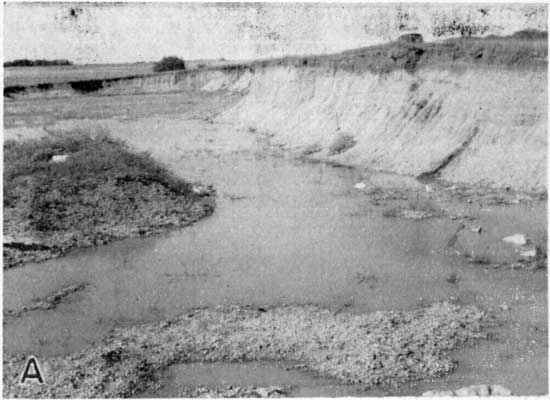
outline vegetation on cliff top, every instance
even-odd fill
[[[421,67],[433,67],[455,65],[459,64],[516,67],[546,67],[548,51],[547,42],[547,31],[523,30],[508,36],[498,36],[476,37],[467,35],[435,42],[424,42],[420,35],[413,35],[415,40],[410,40],[410,34],[405,35],[394,42],[350,50],[335,54],[287,57],[256,61],[249,64],[238,64],[222,67],[222,69],[231,69],[251,67],[285,66],[306,67],[325,67],[336,69],[350,70],[356,72],[370,71],[377,73],[386,73],[400,68],[412,72]]]
[[[162,58],[159,62],[156,62],[153,66],[153,72],[160,72],[176,70],[184,70],[186,67],[184,60],[180,58],[172,56]]]
[[[4,67],[23,67],[46,66],[66,66],[74,64],[66,59],[47,60],[43,59],[30,60],[28,59],[17,59],[12,61],[4,62]]]
[[[119,238],[149,234],[167,226],[182,226],[209,214],[214,208],[208,192],[203,197],[195,193],[193,185],[174,176],[145,153],[132,153],[124,144],[105,135],[93,137],[80,134],[72,136],[46,138],[24,142],[6,141],[4,145],[4,267],[10,267],[26,261],[36,261],[60,255],[70,248],[100,244]]]

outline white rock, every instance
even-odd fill
[[[491,395],[494,396],[511,396],[512,394],[512,392],[508,389],[502,386],[497,384],[498,385],[492,385],[491,388]]]
[[[490,389],[488,385],[472,385],[472,386],[461,388],[455,391],[455,395],[458,396],[477,396],[486,397],[490,395]]]
[[[68,155],[66,154],[62,155],[54,155],[51,160],[51,162],[55,163],[59,163],[66,162]]]
[[[425,397],[443,397],[454,396],[454,392],[449,390],[439,391],[435,390],[432,390],[422,393],[422,396]]]
[[[439,397],[450,396],[486,397],[491,396],[511,396],[512,392],[508,389],[500,385],[473,385],[461,388],[454,391],[446,390],[439,391],[435,390],[431,390],[423,393],[422,396],[435,396]]]
[[[480,226],[476,226],[478,227],[474,227],[470,230],[475,233],[481,233],[482,231],[482,227]]]
[[[531,249],[527,250],[521,252],[520,255],[521,257],[526,258],[534,258],[537,256],[537,252],[536,248]]]
[[[425,185],[425,191],[429,193],[430,193],[434,192],[434,188],[433,190],[432,186],[428,185]]]
[[[515,235],[508,236],[502,239],[505,242],[520,246],[522,246],[526,244],[527,243],[527,239],[525,235],[523,234],[513,234]]]
[[[355,183],[354,188],[359,189],[363,189],[367,186],[366,185],[364,182],[360,182],[356,184]]]
[[[260,396],[263,398],[265,398],[269,397],[269,393],[267,389],[261,387],[256,389],[255,388],[255,392]]]

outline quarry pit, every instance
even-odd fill
[[[297,57],[154,74],[10,85],[4,87],[4,141],[16,144],[45,138],[108,137],[136,153],[145,152],[171,174],[200,188],[215,188],[216,205],[181,225],[168,223],[148,234],[108,234],[105,243],[76,244],[54,258],[26,261],[4,271],[4,397],[53,397],[202,396],[338,396],[419,395],[430,390],[451,390],[478,384],[503,385],[515,394],[536,395],[548,393],[547,268],[547,41],[510,38],[456,39],[440,43],[394,43],[325,56]],[[51,385],[18,385],[21,365],[30,354],[38,358]],[[19,232],[7,232],[4,212],[4,242],[44,244]],[[521,244],[501,240],[508,237],[525,238]],[[203,379],[205,367],[218,381]],[[230,372],[238,361],[240,373]]]

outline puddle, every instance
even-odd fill
[[[178,364],[170,366],[165,373],[166,384],[160,390],[142,393],[140,397],[153,397],[157,398],[174,397],[182,397],[185,388],[192,387],[222,388],[230,386],[251,387],[259,387],[278,386],[287,389],[282,397],[358,397],[382,395],[382,392],[366,391],[359,385],[344,385],[335,380],[323,378],[308,372],[301,371],[293,367],[291,363],[269,362],[248,362],[246,363],[198,363]]]
[[[63,258],[4,271],[4,308],[18,309],[63,287],[86,281],[89,285],[76,302],[61,303],[53,310],[27,312],[19,318],[4,321],[4,350],[9,353],[31,353],[35,355],[59,355],[81,350],[96,343],[112,328],[174,317],[190,307],[235,303],[264,305],[313,303],[332,308],[358,312],[417,308],[421,305],[453,298],[493,309],[505,303],[509,310],[502,313],[503,325],[496,341],[481,344],[468,354],[463,369],[449,377],[454,389],[475,383],[501,383],[516,393],[537,394],[547,392],[547,344],[546,271],[499,270],[469,264],[467,259],[448,250],[447,244],[460,223],[449,218],[433,218],[420,221],[382,217],[382,208],[372,204],[366,194],[353,188],[357,182],[369,181],[364,172],[261,155],[243,150],[225,138],[227,152],[222,148],[209,152],[185,146],[194,139],[185,135],[186,123],[181,123],[185,130],[158,133],[168,135],[165,140],[139,141],[150,131],[128,131],[125,137],[137,147],[147,148],[181,176],[213,185],[218,189],[218,206],[212,216],[190,227],[151,238],[126,240],[95,248],[75,250]],[[514,255],[514,250],[500,242],[501,237],[520,232],[537,239],[546,235],[546,209],[543,203],[492,208],[490,212],[470,210],[480,217],[475,223],[484,227],[483,235],[463,231],[457,239],[460,244],[497,257],[502,250]],[[320,384],[318,379],[272,366],[219,368],[207,365],[194,368],[188,379],[236,380],[240,383],[277,377],[273,383],[296,382],[300,390],[292,395],[309,396],[354,395],[356,388]],[[176,393],[179,384],[188,380],[172,379],[166,393]],[[188,377],[189,366],[177,366],[171,373]],[[382,174],[371,174],[370,182],[385,182],[389,179]],[[209,125],[210,132],[203,142],[224,132]],[[494,365],[484,360],[501,360],[499,373],[495,375]],[[407,393],[421,390],[411,385]],[[194,135],[204,134],[205,130],[194,130]],[[425,389],[439,388],[437,383]]]

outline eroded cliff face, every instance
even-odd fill
[[[524,66],[477,65],[469,63],[436,64],[432,67],[423,66],[410,71],[399,68],[384,73],[368,70],[359,71],[330,64],[312,66],[293,63],[264,65],[260,64],[243,65],[229,68],[174,72],[126,78],[31,86],[5,94],[6,102],[29,97],[55,97],[93,95],[116,95],[181,91],[201,91],[242,94],[240,101],[217,118],[243,129],[268,133],[274,143],[295,151],[308,153],[309,157],[412,176],[436,177],[453,182],[540,192],[547,189],[547,69],[536,60],[537,64]],[[340,140],[344,147],[334,149]]]
[[[247,89],[250,78],[250,70],[244,66],[236,68],[183,71],[177,71],[158,74],[154,74],[116,78],[83,80],[59,83],[44,83],[26,86],[9,86],[4,88],[4,97],[7,101],[25,98],[50,98],[67,97],[79,95],[106,95],[110,96],[117,95],[155,93],[198,90],[213,91],[230,89],[234,91]]]
[[[422,69],[411,74],[401,70],[382,75],[366,72],[359,74],[351,72],[318,68],[274,67],[255,72],[247,96],[222,117],[243,126],[271,133],[275,142],[290,148],[319,150],[312,156],[338,162],[408,175],[436,175],[446,180],[493,186],[508,186],[523,190],[544,190],[546,186],[547,118],[547,74],[545,69],[446,68]],[[343,135],[356,144],[347,150],[334,154],[331,147]]]

